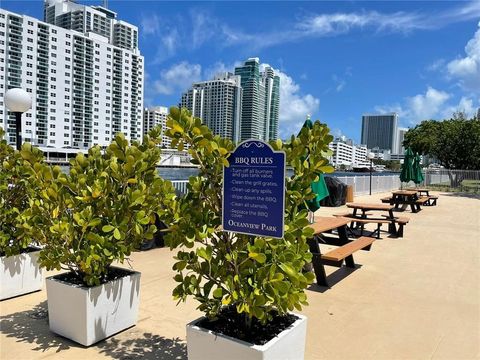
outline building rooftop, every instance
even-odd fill
[[[410,219],[403,238],[383,238],[375,242],[369,252],[357,252],[354,258],[359,268],[352,270],[327,267],[331,288],[312,286],[307,292],[309,306],[302,311],[308,318],[307,338],[305,359],[478,359],[480,355],[480,270],[479,251],[480,215],[479,198],[452,194],[440,194],[438,206],[425,208],[417,214],[405,213]],[[137,325],[89,348],[85,348],[50,332],[48,328],[46,290],[1,302],[0,317],[0,359],[134,359],[142,357],[146,359],[186,359],[185,324],[201,315],[195,308],[198,304],[191,299],[177,306],[170,293],[176,284],[173,280],[173,254],[165,247],[132,255],[132,266],[142,273],[139,317]],[[378,202],[385,193],[354,198],[359,202]],[[347,208],[322,208],[315,214],[323,216],[341,212]]]

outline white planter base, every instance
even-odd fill
[[[187,348],[189,360],[201,360],[205,359],[214,360],[221,360],[225,359],[234,360],[300,360],[304,359],[305,344],[307,325],[307,319],[304,315],[294,314],[300,318],[293,324],[270,341],[264,345],[255,345],[201,328],[195,325],[201,318],[187,324]]]
[[[128,328],[136,324],[138,312],[140,288],[140,273],[124,269],[131,272],[131,274],[96,287],[85,287],[71,284],[49,276],[46,280],[49,320],[50,330],[85,346],[89,346],[112,335]]]
[[[0,259],[0,300],[6,299],[25,294],[36,291],[41,290],[42,286],[42,269],[39,268],[38,261],[39,250],[12,256],[2,256]]]

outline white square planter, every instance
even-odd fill
[[[300,360],[304,359],[305,344],[307,325],[307,319],[304,315],[294,314],[299,318],[288,328],[283,331],[270,341],[264,345],[255,345],[224,335],[215,333],[209,330],[201,328],[196,325],[203,317],[187,324],[187,348],[189,360],[221,360],[225,359],[234,360]]]
[[[40,250],[37,251],[29,252],[7,257],[3,255],[0,259],[0,300],[2,300],[36,291],[41,290],[42,286],[42,270],[38,264],[38,257]]]
[[[85,287],[69,283],[52,277],[46,278],[49,321],[50,330],[83,345],[88,346],[119,332],[136,324],[138,312],[140,288],[140,273],[124,269],[131,272],[131,274],[102,285],[91,287]]]

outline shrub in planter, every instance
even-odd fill
[[[34,167],[43,161],[43,155],[41,151],[32,147],[29,143],[25,143],[20,152],[15,150],[3,139],[4,131],[0,127],[0,265],[0,281],[1,285],[0,300],[42,289],[42,275],[37,263],[38,249],[32,243],[31,239],[22,229],[26,219],[26,211],[29,206],[29,202],[36,191],[36,185],[33,177]]]
[[[182,149],[186,144],[193,163],[199,165],[199,174],[189,178],[188,193],[176,203],[176,218],[166,239],[168,246],[179,249],[173,269],[177,272],[175,279],[178,283],[173,292],[174,297],[180,301],[192,296],[200,303],[198,308],[206,314],[206,318],[200,322],[202,326],[235,338],[262,346],[261,336],[247,337],[253,333],[274,335],[298,320],[296,316],[290,316],[289,312],[295,309],[300,310],[307,302],[305,290],[313,281],[315,275],[301,270],[312,260],[306,240],[314,233],[308,226],[306,202],[314,197],[310,184],[318,178],[318,173],[334,171],[326,158],[329,154],[328,144],[332,139],[326,126],[316,121],[311,129],[303,128],[297,138],[293,136],[286,144],[279,140],[270,143],[273,149],[285,151],[287,163],[295,170],[293,176],[286,178],[285,233],[282,239],[256,237],[247,235],[230,233],[221,231],[223,166],[229,166],[228,158],[234,147],[231,140],[214,136],[199,118],[193,118],[186,109],[171,108],[167,124],[167,135],[172,138],[172,145]],[[190,358],[215,357],[215,350],[208,344],[202,348],[209,353],[196,354],[190,341],[203,336],[189,336],[189,329],[197,326],[199,322],[194,322],[187,330],[187,340]],[[219,358],[226,356],[225,349],[220,346]],[[251,357],[250,352],[236,355]],[[302,354],[304,344],[300,344]]]
[[[99,146],[92,147],[86,156],[80,153],[71,161],[69,173],[63,173],[59,167],[42,166],[36,173],[37,181],[42,187],[38,197],[31,205],[31,231],[44,247],[40,255],[40,264],[49,270],[56,269],[66,269],[68,273],[47,279],[47,285],[50,325],[53,331],[86,345],[134,324],[138,305],[139,285],[139,274],[111,266],[115,262],[123,263],[134,250],[138,249],[144,240],[152,238],[156,230],[155,224],[156,214],[162,219],[168,213],[169,203],[175,201],[174,189],[171,183],[160,178],[156,168],[160,158],[158,143],[160,132],[156,129],[140,143],[134,142],[130,145],[122,134],[117,134],[114,140],[103,152]],[[86,321],[90,328],[78,334],[67,326],[58,324],[64,316],[69,323],[74,323],[78,314],[83,312],[87,316],[98,316]],[[109,326],[108,321],[123,320],[128,316],[122,313],[109,316],[108,312],[119,311],[130,309],[134,312],[130,320],[118,326]],[[73,290],[62,290],[61,299],[52,300],[51,296],[60,288],[59,283],[77,284]],[[107,311],[107,315],[99,315],[89,307],[97,304],[103,296],[108,305],[102,305]],[[79,297],[78,288],[83,288],[86,298],[80,310],[70,305]],[[72,296],[71,303],[65,299],[67,293]],[[124,300],[128,302],[123,307],[117,304]],[[134,279],[124,279],[130,272]],[[132,287],[126,290],[127,285]]]

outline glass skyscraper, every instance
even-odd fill
[[[389,150],[393,153],[397,153],[398,147],[397,143],[398,139],[398,114],[394,113],[389,114],[371,115],[362,115],[362,124],[361,143],[367,146],[368,149],[373,149],[377,148],[381,150]]]
[[[272,68],[268,67],[262,72],[260,70],[260,63],[258,58],[249,58],[243,65],[235,68],[235,75],[239,75],[241,80],[241,86],[243,90],[242,103],[242,112],[240,130],[240,142],[252,138],[268,141],[278,139],[279,97],[279,91],[280,79],[274,72]]]

